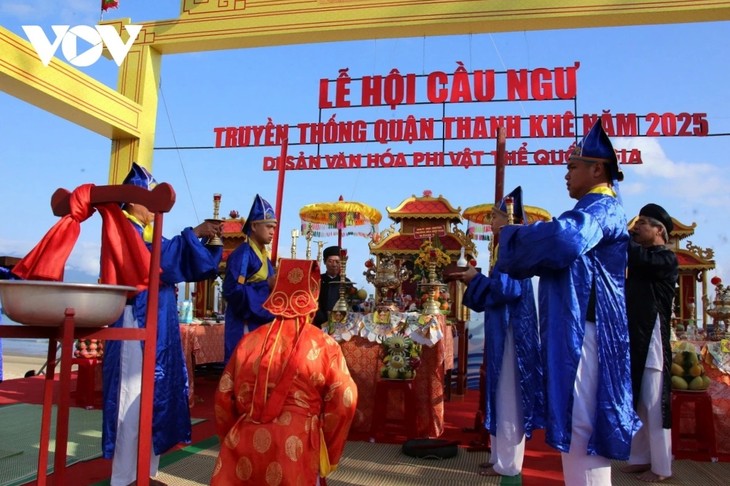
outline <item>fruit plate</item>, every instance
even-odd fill
[[[696,390],[692,390],[686,389],[688,390],[674,389],[673,387],[672,392],[685,393],[705,393],[709,390],[707,389]]]

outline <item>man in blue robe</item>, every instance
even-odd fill
[[[623,179],[612,145],[599,120],[576,147],[569,159],[565,178],[570,197],[578,201],[574,208],[549,222],[539,222],[525,226],[507,226],[502,229],[496,269],[518,279],[539,275],[539,311],[546,381],[547,417],[546,442],[562,452],[563,470],[566,484],[611,484],[610,459],[625,460],[629,457],[631,441],[641,422],[633,409],[627,324],[624,291],[629,236],[625,213],[616,196],[617,182]]]
[[[499,475],[515,476],[521,473],[525,447],[525,437],[531,438],[533,429],[544,428],[545,416],[543,373],[540,351],[539,328],[532,283],[530,278],[518,280],[494,269],[486,276],[480,273],[471,265],[465,271],[452,273],[449,277],[462,280],[468,285],[464,295],[463,304],[476,312],[484,312],[487,368],[486,373],[486,401],[485,426],[490,432],[491,450],[489,461],[480,465],[479,474],[485,476]],[[522,187],[517,187],[492,210],[492,231],[496,239],[508,220],[506,202],[507,197],[513,198],[515,222],[522,225],[527,221],[522,202]]]
[[[272,321],[274,317],[270,312],[263,308],[263,304],[267,299],[274,284],[275,270],[268,256],[266,245],[271,243],[277,226],[277,222],[273,207],[257,193],[242,231],[247,235],[247,241],[243,243],[230,254],[226,262],[226,272],[222,289],[222,293],[227,302],[225,317],[225,346],[224,361],[227,362],[244,334]]]
[[[159,296],[157,344],[153,407],[152,441],[153,453],[150,463],[150,478],[157,474],[160,455],[180,442],[191,442],[191,426],[188,401],[188,379],[180,336],[175,289],[177,283],[204,280],[216,275],[222,252],[222,247],[205,247],[198,238],[208,238],[220,233],[220,224],[205,222],[195,228],[185,228],[180,235],[168,240],[163,238],[161,249],[161,270]],[[111,486],[127,486],[136,480],[136,472],[142,361],[142,343],[138,341],[106,341],[103,363],[103,391],[104,395],[102,440],[103,458],[113,458]],[[142,291],[127,302],[122,317],[111,327],[145,327],[148,291]],[[127,204],[123,209],[129,221],[150,248],[154,215],[141,204]],[[134,163],[123,183],[152,189],[157,183],[146,169]],[[150,484],[163,484],[152,479]]]

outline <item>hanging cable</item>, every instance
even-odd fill
[[[200,223],[200,221],[190,187],[189,182],[181,156],[181,151],[177,142],[174,130],[171,121],[171,119],[162,87],[162,80],[160,81],[159,92],[161,97],[172,136],[175,152],[177,153],[180,166],[185,182],[188,194],[192,205],[195,218],[198,223]]]
[[[498,48],[491,33],[488,33],[489,37],[492,43],[494,49],[499,59],[501,64],[504,71],[508,71],[506,65]],[[522,111],[522,114],[526,117],[528,116],[527,115],[523,102],[519,99],[519,104]]]

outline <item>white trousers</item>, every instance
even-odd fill
[[[632,440],[629,464],[650,464],[652,472],[659,476],[668,477],[672,476],[671,459],[671,429],[663,429],[662,410],[662,403],[663,375],[661,369],[655,369],[651,367],[646,367],[643,372],[641,389],[638,404],[637,413],[643,424]],[[661,349],[661,341],[653,340],[651,346],[659,345],[658,356],[663,356]],[[658,320],[654,332],[658,332]]]
[[[139,341],[122,341],[120,360],[120,385],[119,412],[117,420],[117,432],[112,467],[111,486],[126,486],[136,480],[138,436],[139,429],[142,362],[142,350]],[[123,328],[136,327],[132,306],[125,306]],[[160,456],[153,453],[150,459],[150,478],[158,474]]]
[[[596,342],[596,328],[593,322],[585,322],[585,334],[573,392],[574,401],[572,412],[572,424],[570,449],[568,453],[561,453],[564,478],[566,486],[611,486],[611,464],[608,458],[596,455],[588,455],[587,450],[588,444],[593,431],[593,421],[596,411],[596,401],[598,377],[598,358]]]
[[[521,473],[523,463],[525,446],[524,420],[518,373],[512,328],[510,326],[506,332],[501,372],[498,381],[496,404],[496,436],[490,434],[491,446],[490,463],[494,465],[494,470],[501,475],[514,476]]]

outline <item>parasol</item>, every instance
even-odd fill
[[[364,236],[371,235],[382,218],[381,213],[376,209],[363,203],[352,201],[345,201],[341,195],[338,201],[309,204],[301,208],[299,214],[303,224],[303,230],[308,222],[312,231],[318,236],[329,236],[328,230],[337,231],[338,241],[338,246],[342,247],[342,239],[343,229],[368,226],[365,232],[349,231],[348,234],[360,234]]]
[[[491,214],[494,204],[489,203],[472,206],[465,209],[461,216],[468,221],[467,233],[472,235],[474,239],[487,239],[487,235],[491,233]],[[538,207],[525,205],[524,208],[528,220],[528,224],[538,221],[548,221],[552,218],[548,211]]]

